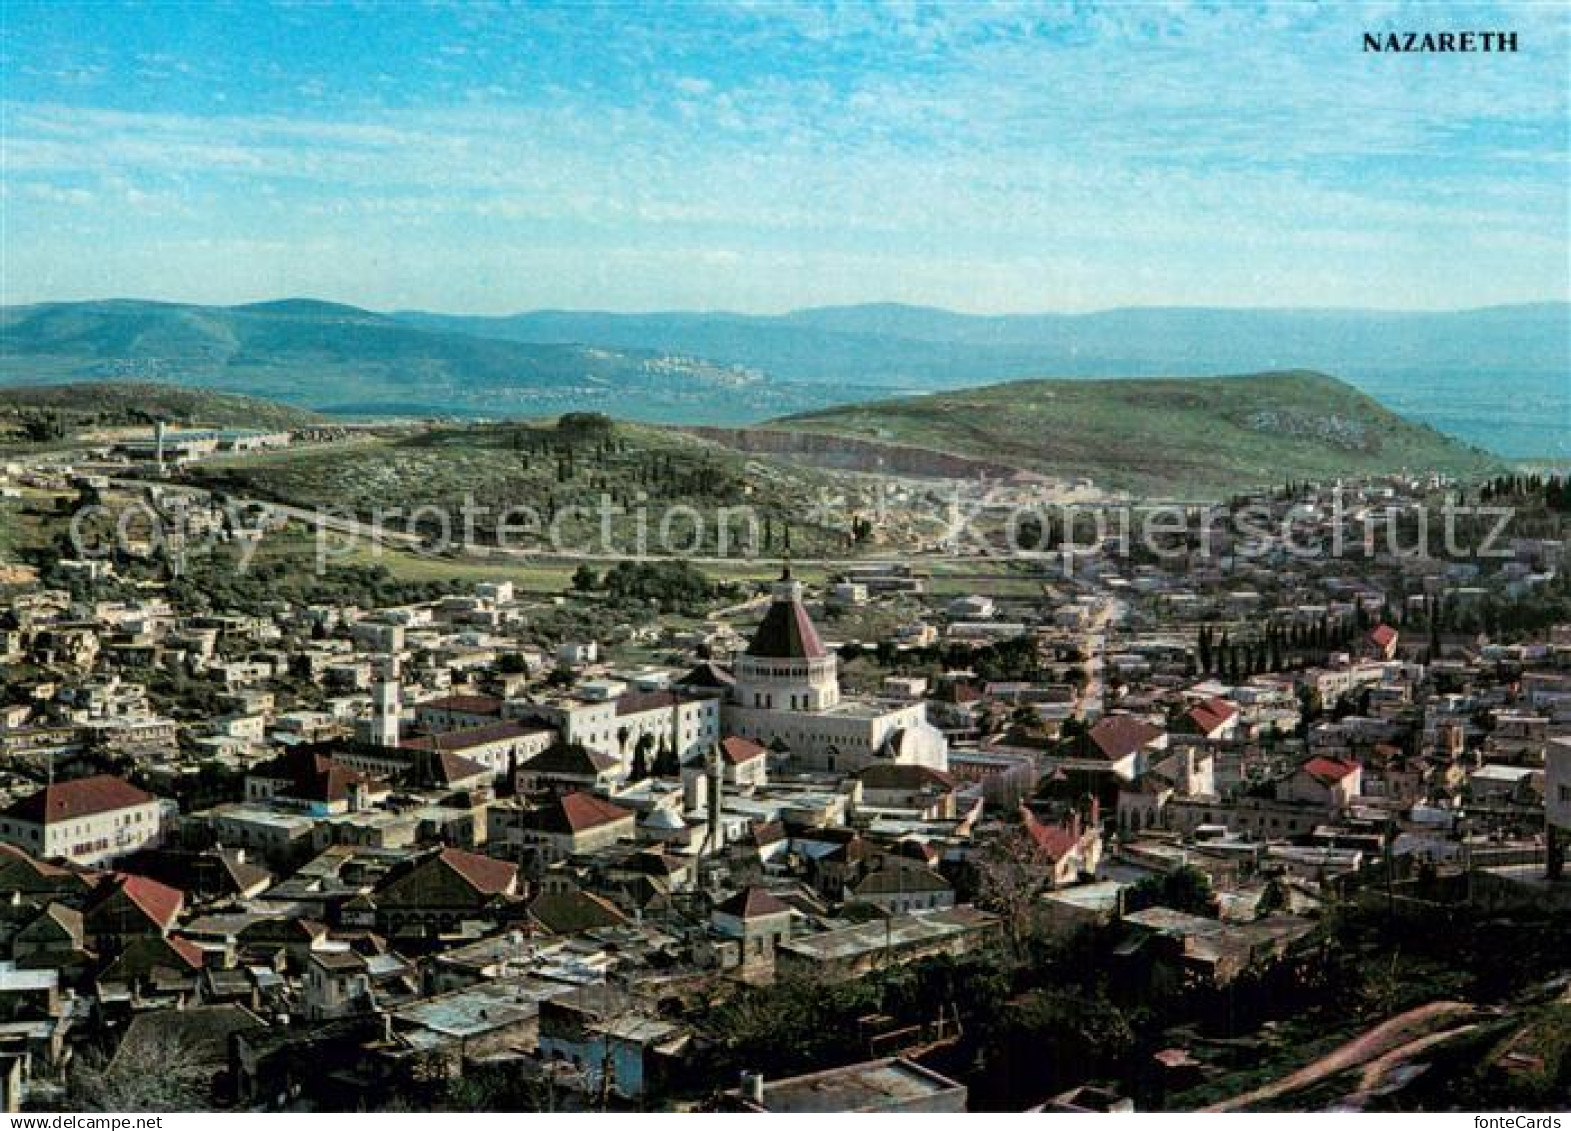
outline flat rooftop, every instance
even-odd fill
[[[1045,893],[1042,897],[1045,902],[1061,904],[1099,913],[1117,911],[1121,893],[1133,885],[1113,881],[1102,881],[1063,888]]]
[[[842,960],[881,950],[922,945],[994,925],[995,917],[969,906],[962,906],[939,911],[895,917],[814,935],[795,938],[781,944],[781,948],[816,962]]]
[[[954,1081],[906,1060],[889,1058],[766,1083],[763,1089],[763,1110],[772,1113],[816,1113],[870,1111],[900,1107],[944,1093],[954,1093],[964,1097],[965,1088]]]
[[[398,1024],[422,1028],[442,1038],[471,1038],[537,1016],[540,1001],[567,992],[566,986],[529,979],[515,981],[484,983],[459,991],[422,1000],[396,1010],[393,1015]]]

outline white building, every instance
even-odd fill
[[[159,842],[161,831],[161,801],[115,776],[102,775],[51,785],[19,801],[0,814],[0,841],[19,847],[35,857],[45,859],[64,858],[85,866],[101,865]]]
[[[1546,752],[1545,789],[1546,822],[1549,841],[1549,873],[1552,878],[1559,878],[1563,872],[1565,854],[1571,842],[1571,738],[1553,738],[1548,742]]]
[[[842,698],[838,680],[838,658],[823,645],[802,603],[802,587],[786,571],[775,587],[773,600],[745,653],[736,659],[729,702],[724,707],[722,721],[725,731],[789,753],[791,760],[804,768],[836,772],[853,772],[880,762],[924,765],[940,771],[947,769],[947,740],[927,721],[925,703]]]
[[[540,703],[509,703],[509,713],[517,717],[537,720],[554,728],[563,742],[582,746],[617,759],[624,772],[630,769],[641,741],[645,748],[646,762],[651,763],[662,747],[673,749],[682,765],[703,759],[721,738],[720,706],[716,697],[672,691],[627,692],[624,685],[606,680],[610,692],[593,691],[588,695],[571,695]]]

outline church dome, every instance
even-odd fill
[[[760,658],[804,660],[824,658],[828,653],[802,603],[800,583],[793,581],[788,569],[775,588],[774,599],[749,644],[747,655]]]

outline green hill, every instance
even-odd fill
[[[601,415],[580,413],[552,421],[452,424],[384,433],[355,444],[301,448],[195,465],[187,473],[192,480],[235,496],[262,498],[303,507],[344,510],[368,518],[390,514],[389,529],[407,529],[401,516],[428,507],[427,533],[442,530],[436,514],[459,516],[474,506],[473,533],[482,544],[496,536],[497,523],[510,508],[532,508],[539,528],[531,530],[523,509],[513,512],[509,544],[518,549],[578,548],[591,553],[673,552],[678,556],[741,556],[749,538],[745,519],[734,520],[721,532],[721,508],[750,508],[760,521],[754,553],[811,556],[849,551],[848,534],[813,517],[807,504],[837,487],[832,476],[821,470],[747,456],[673,428],[614,421]],[[549,536],[554,529],[561,539],[554,547]]]
[[[79,427],[147,424],[157,420],[185,426],[240,427],[271,429],[297,429],[323,425],[327,419],[314,412],[258,398],[150,382],[120,382],[106,381],[0,388],[0,417],[42,412],[58,414],[64,421]]]
[[[1100,484],[1146,494],[1213,496],[1294,478],[1354,477],[1402,470],[1435,471],[1473,478],[1501,468],[1499,458],[1396,415],[1347,384],[1321,373],[1295,371],[1211,378],[1022,381],[933,395],[871,402],[782,417],[765,426],[772,430],[852,437],[979,458],[1060,477],[1090,476]]]

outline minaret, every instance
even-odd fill
[[[706,834],[705,847],[710,855],[718,854],[724,847],[724,829],[722,821],[723,797],[723,764],[720,747],[717,742],[713,747],[708,758],[708,826]]]
[[[165,475],[165,449],[166,427],[164,421],[159,420],[154,423],[156,469],[160,476]]]
[[[400,739],[400,701],[399,662],[396,654],[389,654],[381,665],[377,678],[372,687],[372,711],[369,734],[371,743],[378,746],[397,747]]]

